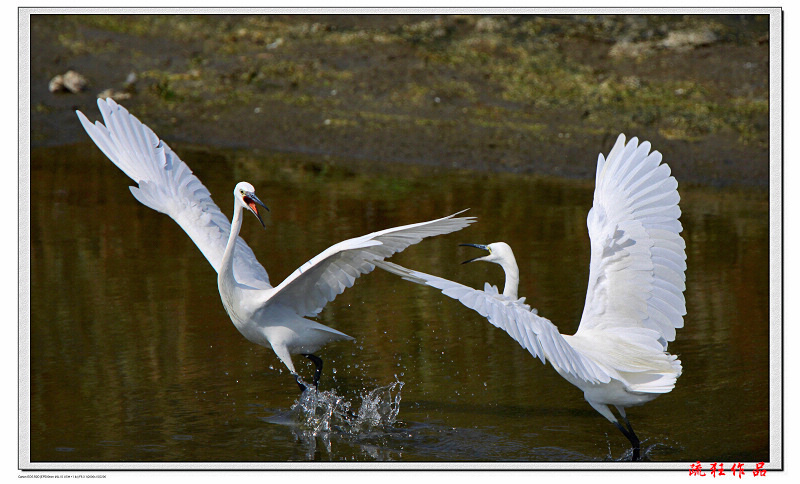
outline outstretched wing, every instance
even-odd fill
[[[297,269],[270,293],[265,306],[276,304],[293,308],[300,316],[313,316],[319,313],[325,305],[354,284],[356,278],[373,270],[375,263],[403,250],[427,237],[455,232],[475,221],[475,217],[454,217],[463,212],[459,212],[450,216],[430,221],[392,228],[344,241],[330,247]]]
[[[411,282],[440,289],[443,294],[459,301],[465,306],[477,312],[495,326],[505,331],[524,348],[543,362],[549,360],[552,366],[563,373],[568,374],[590,383],[605,383],[610,381],[609,372],[601,366],[574,349],[564,338],[550,321],[537,315],[522,299],[514,300],[499,294],[497,288],[486,283],[483,291],[479,290],[442,278],[417,271],[411,270],[390,262],[375,262],[376,266],[395,274]]]
[[[213,201],[208,190],[177,155],[150,129],[110,98],[106,100],[98,99],[98,106],[105,122],[92,124],[81,111],[76,112],[86,132],[109,159],[139,185],[130,189],[135,198],[148,207],[170,216],[184,229],[218,273],[230,231],[230,222]],[[236,256],[234,262],[234,272],[237,281],[253,287],[265,289],[270,287],[267,274],[243,239],[239,237],[236,242]]]
[[[588,215],[587,222],[591,243],[591,258],[589,280],[585,305],[577,335],[593,329],[644,328],[658,332],[652,334],[666,351],[667,342],[674,340],[676,328],[683,328],[683,317],[686,313],[684,295],[686,262],[685,243],[681,235],[679,198],[677,183],[658,151],[650,152],[650,143],[645,141],[640,146],[636,137],[625,144],[625,135],[620,135],[606,160],[599,154],[593,206]]]

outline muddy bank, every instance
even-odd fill
[[[619,132],[651,140],[683,182],[721,185],[736,184],[767,186],[769,174],[768,20],[767,16],[585,16],[422,16],[416,15],[264,16],[226,15],[204,16],[88,16],[38,15],[31,17],[31,138],[34,148],[87,141],[73,111],[77,108],[96,118],[95,100],[102,93],[112,95],[172,144],[193,143],[297,154],[329,155],[332,159],[379,163],[399,163],[591,178],[597,152],[608,150]],[[50,79],[71,69],[86,77],[88,86],[78,93],[49,91]]]

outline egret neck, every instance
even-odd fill
[[[228,241],[223,255],[222,262],[218,275],[218,284],[220,291],[224,287],[230,292],[236,285],[233,268],[233,260],[235,249],[236,241],[242,225],[243,216],[241,204],[236,201],[234,203],[234,212]]]
[[[515,260],[513,253],[509,251],[509,253],[503,255],[497,262],[503,269],[505,273],[505,283],[503,293],[504,296],[514,299],[518,299],[519,271],[518,266]]]

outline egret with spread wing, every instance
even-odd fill
[[[650,143],[631,139],[626,145],[624,135],[620,135],[607,159],[599,154],[593,206],[589,212],[587,222],[591,243],[591,257],[587,295],[579,327],[575,335],[562,335],[550,321],[540,316],[517,295],[519,270],[511,248],[503,241],[486,245],[466,244],[488,251],[488,255],[466,261],[486,261],[501,264],[506,276],[503,292],[487,283],[482,291],[441,278],[405,268],[389,262],[375,264],[410,281],[436,288],[487,318],[544,363],[548,360],[560,375],[583,391],[588,403],[618,428],[631,441],[633,461],[640,459],[640,442],[626,416],[625,408],[640,405],[672,390],[682,370],[680,360],[667,352],[667,343],[675,339],[676,329],[683,327],[686,256],[681,224],[677,183],[658,151],[650,152]],[[612,412],[609,406],[615,406],[625,426]]]
[[[245,209],[254,214],[263,225],[258,206],[267,208],[255,194],[253,186],[246,182],[239,182],[234,189],[234,210],[232,224],[212,200],[209,192],[187,166],[157,135],[123,107],[110,99],[97,101],[105,123],[92,124],[82,112],[76,112],[84,128],[105,155],[139,185],[130,188],[135,198],[146,206],[170,216],[184,229],[218,273],[218,287],[223,304],[235,326],[249,341],[272,349],[294,376],[302,391],[306,388],[292,363],[291,354],[303,354],[315,364],[314,386],[318,385],[323,361],[313,353],[328,342],[354,339],[346,334],[306,318],[317,315],[325,305],[354,284],[356,278],[373,270],[375,263],[428,237],[458,231],[473,222],[475,218],[450,216],[435,220],[392,228],[347,240],[330,247],[300,267],[276,287],[271,286],[266,272],[244,240],[238,236]]]

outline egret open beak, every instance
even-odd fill
[[[463,244],[458,244],[461,246],[468,246],[473,247],[484,250],[491,252],[487,245],[465,243]],[[464,264],[482,259],[487,256],[481,256],[480,257],[472,258],[461,263]]]
[[[259,205],[268,211],[270,209],[252,192],[248,192],[243,198],[245,203],[253,214],[254,214],[262,225],[263,228],[266,228],[261,216],[258,211],[257,205]]]

